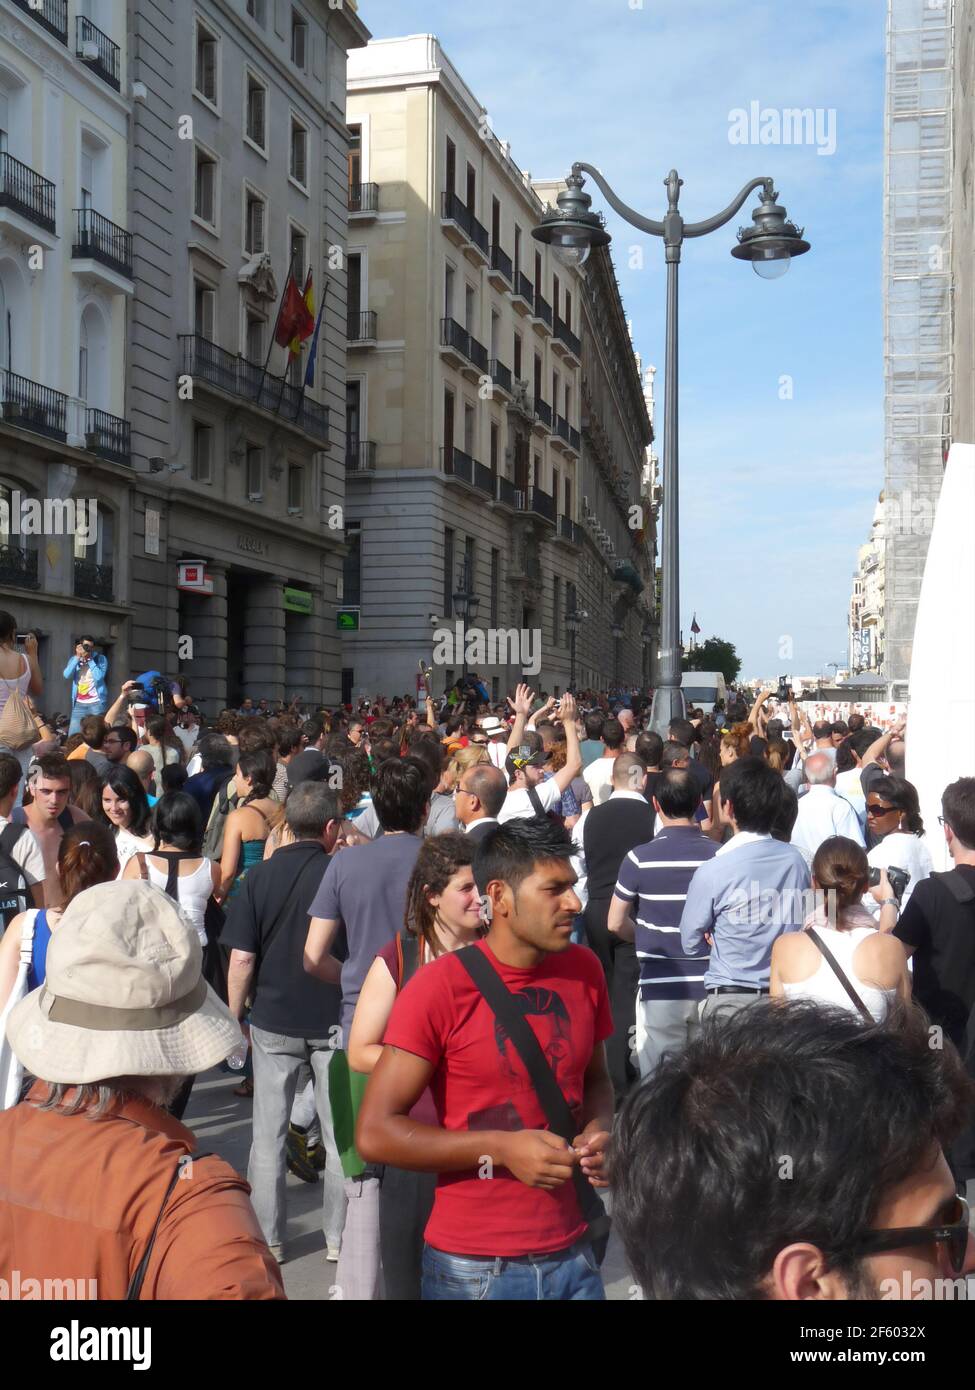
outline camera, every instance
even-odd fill
[[[903,894],[910,880],[910,873],[898,867],[888,866],[886,870],[892,893],[899,905],[902,899]],[[882,872],[880,868],[872,867],[869,872],[868,884],[871,888],[879,885]]]
[[[792,695],[792,689],[785,675],[780,675],[776,698],[781,703],[788,703]]]

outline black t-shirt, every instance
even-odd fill
[[[913,948],[914,998],[957,1047],[963,1048],[969,1016],[975,1003],[975,896],[969,902],[960,902],[943,882],[945,875],[936,873],[917,883],[893,934],[906,945]],[[952,872],[962,876],[975,895],[975,866],[962,865]]]
[[[311,747],[294,756],[287,766],[287,778],[289,787],[293,788],[309,777],[319,769],[325,757],[317,748]]]
[[[705,765],[692,757],[688,769],[700,784],[702,799],[706,801],[712,798],[713,780]]]
[[[250,868],[237,894],[228,903],[228,916],[220,937],[221,945],[257,955],[251,1022],[261,1030],[289,1037],[328,1040],[331,1029],[339,1024],[341,1000],[340,987],[324,983],[304,970],[303,957],[309,924],[309,909],[331,859],[319,841],[302,841],[279,848],[270,859]],[[269,949],[265,944],[274,929]],[[282,913],[276,930],[273,924]]]

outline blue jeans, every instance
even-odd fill
[[[102,715],[105,711],[104,703],[98,701],[80,706],[77,702],[73,704],[69,729],[69,737],[74,734],[80,732],[81,719],[87,715]]]
[[[592,1247],[588,1241],[580,1241],[565,1250],[547,1255],[516,1257],[469,1257],[445,1253],[425,1244],[423,1251],[421,1296],[424,1301],[605,1301],[605,1293]]]

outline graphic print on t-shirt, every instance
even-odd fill
[[[544,1024],[535,1032],[546,1059],[560,1086],[564,1089],[560,1069],[571,1065],[571,1018],[563,1000],[556,991],[546,988],[529,987],[520,991],[510,991],[524,1017],[543,1018]],[[500,1059],[500,1072],[507,1083],[520,1089],[533,1089],[522,1062],[499,1020],[495,1020],[493,1032]],[[504,1105],[492,1107],[488,1110],[468,1113],[468,1130],[497,1129],[511,1131],[524,1128],[524,1124],[514,1104],[509,1102]]]

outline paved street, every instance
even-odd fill
[[[303,1183],[289,1173],[287,1180],[289,1225],[287,1247],[288,1259],[283,1268],[285,1286],[290,1299],[324,1300],[329,1298],[337,1266],[324,1261],[324,1240],[320,1223],[321,1187]],[[239,1078],[214,1070],[197,1080],[184,1121],[198,1137],[202,1148],[219,1154],[242,1173],[246,1173],[251,1131],[251,1101],[234,1097],[233,1090]],[[603,1270],[608,1297],[617,1300],[629,1299],[631,1282],[618,1242],[613,1238]]]

